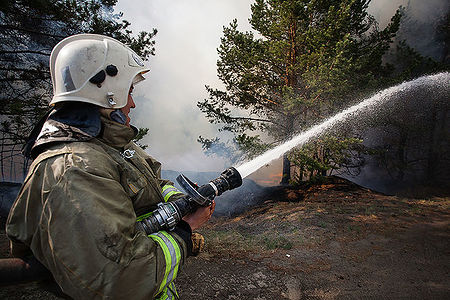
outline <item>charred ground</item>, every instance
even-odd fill
[[[206,237],[206,249],[199,256],[189,259],[177,281],[177,285],[182,299],[359,299],[365,298],[382,299],[448,299],[450,295],[449,275],[450,271],[450,197],[434,197],[417,199],[383,195],[360,187],[346,180],[331,178],[328,182],[299,188],[277,187],[265,190],[259,197],[259,205],[239,214],[215,217],[200,232]],[[53,296],[44,291],[36,283],[12,287],[2,287],[0,294],[1,299],[49,299]],[[5,257],[8,253],[3,230],[0,235],[1,256]]]

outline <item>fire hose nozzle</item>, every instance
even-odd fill
[[[220,195],[225,191],[233,189],[242,185],[242,179],[240,174],[234,167],[230,167],[221,173],[221,175],[217,178],[212,180],[207,184],[203,185],[199,187],[194,183],[187,178],[182,174],[177,177],[177,181],[189,197],[198,204],[202,206],[207,206],[211,205],[212,201],[215,197]]]
[[[168,230],[173,229],[178,222],[186,215],[194,211],[200,206],[207,206],[211,205],[214,198],[220,195],[225,191],[233,189],[242,185],[242,178],[240,174],[234,167],[230,167],[221,173],[219,177],[200,187],[191,181],[182,174],[177,177],[177,181],[186,193],[186,196],[178,199],[174,201],[160,204],[156,210],[148,217],[136,223],[136,229],[144,231],[147,235],[162,230]]]

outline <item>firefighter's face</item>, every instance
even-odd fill
[[[127,119],[125,124],[126,126],[130,126],[130,119],[129,115],[131,108],[135,108],[136,107],[133,99],[132,94],[134,88],[132,85],[129,91],[128,98],[126,106],[120,109]]]

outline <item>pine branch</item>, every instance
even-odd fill
[[[62,39],[66,37],[67,36],[62,35],[52,34],[49,33],[36,31],[28,29],[22,27],[18,27],[9,25],[0,25],[0,29],[13,30],[24,32],[31,34],[41,35],[44,36],[51,37],[57,39]]]
[[[260,122],[270,123],[275,124],[281,126],[283,126],[277,122],[276,122],[273,120],[267,119],[263,119],[248,117],[237,117],[227,116],[227,118],[234,120],[244,120]]]
[[[25,69],[27,68],[22,68],[4,67],[0,67],[0,70],[7,71],[24,72],[34,72],[45,73],[50,74],[50,71],[46,70],[39,69],[39,70],[35,68]]]
[[[51,53],[50,52],[46,52],[30,50],[17,50],[9,51],[3,50],[5,51],[0,51],[0,54],[35,54],[47,56],[50,56]]]

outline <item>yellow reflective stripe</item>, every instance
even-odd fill
[[[180,247],[178,243],[170,234],[165,231],[160,231],[148,236],[153,239],[159,244],[163,251],[165,257],[166,267],[164,277],[162,281],[158,292],[162,291],[166,292],[166,288],[172,284],[177,275],[179,267],[181,260],[181,252]]]
[[[167,296],[167,298],[168,300],[172,300],[176,298],[175,297],[171,291],[170,290],[169,288],[167,291],[168,298]]]
[[[164,292],[161,292],[161,293],[157,295],[155,299],[158,300],[166,300],[170,297],[169,296],[167,292],[168,291],[167,288],[162,291]]]
[[[172,191],[168,193],[164,196],[164,201],[167,202],[172,195],[178,194],[182,194],[181,192],[177,191]]]
[[[163,231],[161,231],[156,233],[165,243],[168,248],[169,252],[171,256],[171,269],[168,275],[166,280],[167,284],[168,284],[174,280],[177,274],[178,270],[178,265],[180,261],[179,255],[178,257],[176,253],[180,253],[178,247],[178,245],[172,237],[172,241],[167,237],[170,236],[167,232]]]
[[[181,194],[181,192],[173,186],[171,185],[166,185],[162,187],[162,195],[164,199],[165,202],[167,202],[172,195],[177,194]]]
[[[173,293],[175,293],[175,295],[178,299],[179,297],[179,296],[175,285],[173,281],[169,286],[170,291]]]
[[[156,296],[157,298],[155,299],[160,300],[164,300],[179,299],[179,296],[175,285],[173,281],[163,290],[163,291]]]
[[[169,296],[167,292],[167,287],[161,294],[158,298],[155,299],[160,300],[166,300],[170,297]]]
[[[161,292],[164,288],[165,287],[167,282],[167,278],[171,270],[172,260],[171,255],[167,246],[162,239],[156,234],[152,234],[148,236],[153,239],[153,240],[157,242],[163,251],[163,252],[165,259],[166,266],[164,276],[158,292]]]
[[[141,221],[146,218],[153,214],[153,212],[148,212],[150,213],[147,213],[138,217],[137,217],[136,221]]]
[[[164,300],[179,299],[179,296],[175,285],[173,281],[172,281],[162,292],[157,295],[155,299],[160,300]]]
[[[172,275],[169,281],[173,281],[176,277],[178,272],[179,265],[181,260],[181,252],[179,246],[179,245],[171,235],[165,231],[160,231],[159,233],[163,234],[166,237],[173,247],[175,251],[175,260],[172,258],[173,273],[169,275]]]
[[[162,188],[162,192],[163,192],[167,189],[172,188],[176,188],[174,186],[170,185],[164,185]]]

